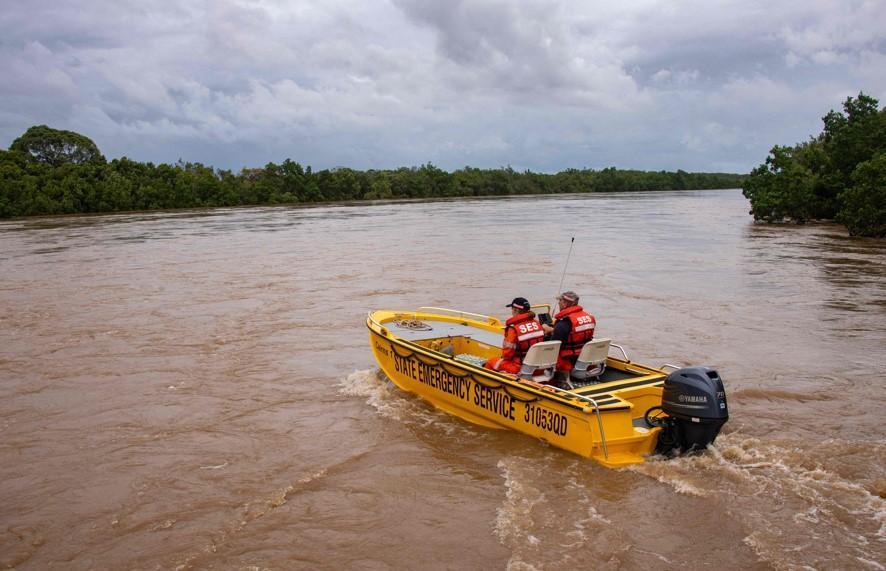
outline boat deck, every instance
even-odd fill
[[[644,387],[659,387],[665,382],[663,378],[651,378],[647,376],[640,377],[622,371],[607,369],[606,373],[613,372],[611,376],[603,375],[600,382],[573,389],[574,393],[594,399],[602,408],[622,408],[628,406],[626,401],[618,393],[622,391]]]
[[[503,340],[502,335],[473,327],[460,323],[423,319],[419,321],[390,321],[385,323],[385,327],[402,339],[413,342],[450,337],[467,337],[494,347],[500,347]]]

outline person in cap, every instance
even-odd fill
[[[555,317],[554,326],[542,325],[545,332],[550,335],[550,340],[562,341],[558,357],[557,368],[558,373],[568,379],[578,357],[585,343],[593,339],[596,323],[595,316],[588,314],[578,303],[579,297],[574,291],[567,291],[557,296],[559,310]]]
[[[502,353],[500,357],[488,359],[484,366],[489,369],[513,374],[517,374],[521,370],[522,361],[531,346],[543,340],[544,334],[541,324],[531,310],[529,302],[524,297],[518,297],[505,307],[512,308],[512,316],[506,321]]]

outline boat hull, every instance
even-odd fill
[[[596,407],[593,398],[580,400],[562,398],[549,388],[485,369],[397,337],[371,316],[367,321],[371,347],[376,359],[385,375],[401,389],[416,394],[440,409],[473,423],[490,428],[514,430],[544,440],[552,445],[595,460],[609,467],[617,467],[642,461],[656,447],[658,428],[635,426],[636,408],[632,403],[619,399]],[[650,403],[660,398],[660,387],[640,387],[634,392]]]

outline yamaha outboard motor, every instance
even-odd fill
[[[672,372],[666,379],[664,385],[661,410],[667,417],[650,418],[651,409],[647,416],[647,421],[655,425],[663,426],[656,452],[664,454],[676,448],[686,452],[696,449],[703,449],[715,439],[724,423],[728,420],[728,410],[723,382],[716,370],[707,367],[697,366],[683,368]]]

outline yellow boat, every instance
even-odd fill
[[[503,323],[494,317],[442,308],[424,307],[416,311],[376,310],[367,316],[371,348],[384,374],[400,388],[418,395],[440,409],[478,425],[515,430],[545,440],[552,445],[595,460],[610,468],[642,462],[652,453],[665,454],[704,448],[713,441],[728,418],[725,391],[717,371],[706,367],[679,368],[669,365],[656,368],[632,362],[622,347],[607,340],[594,340],[594,350],[604,349],[603,357],[586,369],[580,356],[576,375],[589,374],[566,390],[547,383],[554,367],[538,355],[553,354],[555,360],[559,342],[539,343],[530,350],[519,376],[485,369],[482,362],[500,354],[504,331]],[[534,308],[544,318],[549,311],[549,306],[538,306]]]

